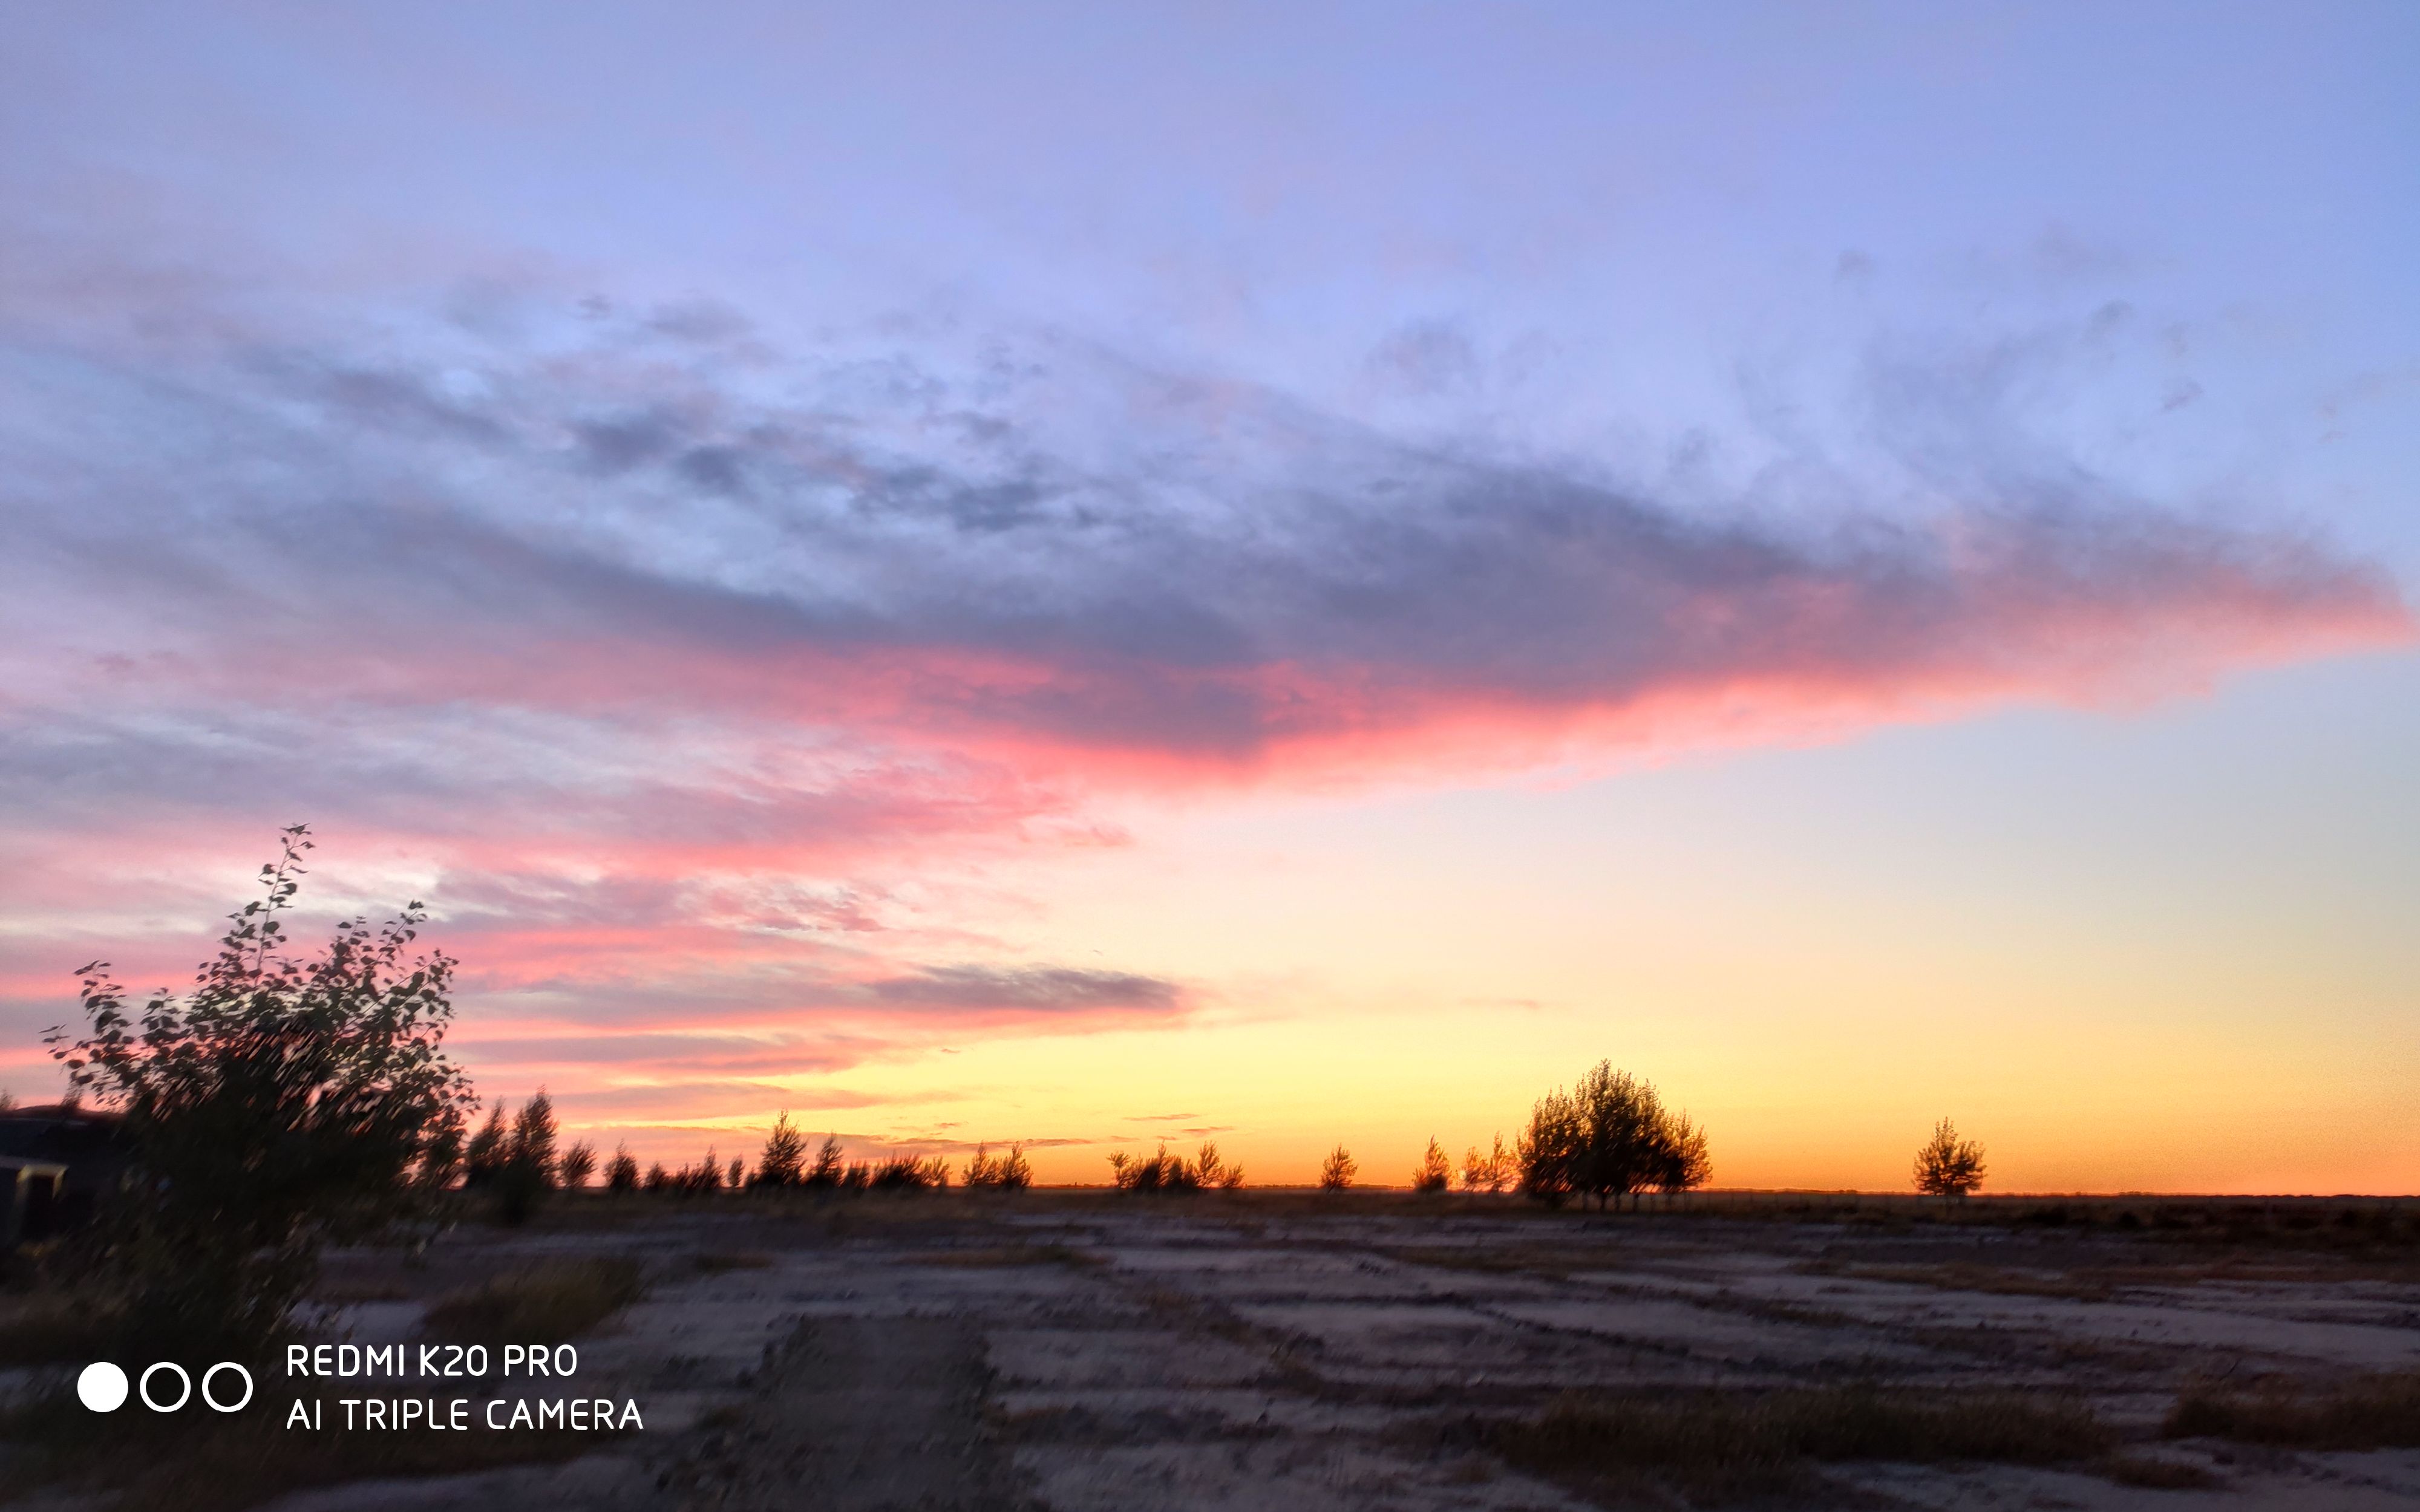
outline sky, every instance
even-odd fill
[[[1708,1127],[1717,1186],[1896,1189],[1936,1118],[1982,1141],[2002,1191],[2410,1192],[2420,1187],[2420,14],[2408,6],[1571,6],[0,7],[0,1088],[54,1093],[42,1029],[75,1018],[75,966],[104,958],[137,990],[185,980],[287,824],[313,826],[302,930],[426,901],[424,942],[461,961],[454,1048],[491,1099],[548,1088],[573,1135],[662,1160],[750,1153],[778,1112],[863,1152],[1025,1142],[1042,1180],[1102,1180],[1109,1153],[1213,1139],[1258,1182],[1303,1181],[1341,1141],[1373,1182],[1520,1127],[1534,1098],[1609,1057]]]

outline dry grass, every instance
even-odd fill
[[[2169,1438],[2215,1438],[2265,1445],[2319,1450],[2359,1450],[2420,1447],[2420,1373],[2396,1373],[2364,1377],[2322,1388],[2277,1382],[2238,1392],[2200,1387],[2182,1394],[2164,1424],[2163,1434]]]
[[[446,1295],[429,1308],[424,1325],[430,1336],[470,1342],[560,1343],[590,1330],[644,1292],[639,1264],[624,1257],[545,1261]]]
[[[1481,1427],[1481,1440],[1512,1464],[1599,1498],[1634,1499],[1675,1491],[1695,1505],[1712,1505],[1818,1489],[1820,1463],[1860,1460],[1934,1462],[1965,1460],[2035,1464],[2093,1460],[2113,1449],[2116,1436],[2079,1402],[2006,1393],[1919,1396],[1859,1386],[1776,1392],[1573,1396],[1533,1419]]]

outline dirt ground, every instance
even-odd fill
[[[342,1257],[330,1277],[355,1338],[407,1339],[427,1298],[447,1285],[548,1256],[631,1255],[648,1267],[649,1294],[582,1344],[581,1384],[641,1403],[646,1427],[566,1463],[306,1490],[274,1502],[277,1512],[685,1512],[689,1509],[1052,1509],[1056,1512],[1567,1509],[1599,1505],[1489,1454],[1468,1425],[1490,1415],[1535,1413],[1568,1391],[1756,1389],[1865,1381],[1944,1395],[1981,1386],[2080,1395],[2127,1439],[2130,1458],[2206,1473],[2202,1489],[2124,1486],[2092,1466],[1827,1463],[1820,1490],[1761,1504],[1957,1508],[2420,1508],[2420,1449],[2318,1454],[2158,1435],[2177,1394],[2195,1382],[2324,1381],[2420,1367],[2420,1257],[2205,1242],[2096,1229],[1533,1211],[1510,1204],[1240,1195],[1175,1198],[952,1194],[754,1207],[741,1198],[565,1211],[533,1230],[459,1229],[422,1271],[373,1254]],[[1644,1482],[1614,1504],[1681,1505]]]

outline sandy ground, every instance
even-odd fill
[[[1757,1386],[1872,1378],[1912,1387],[2036,1386],[2085,1393],[2149,1456],[2208,1467],[2223,1484],[2195,1491],[2133,1489],[2079,1472],[1865,1465],[1827,1471],[1850,1502],[1926,1508],[2420,1508],[2420,1450],[2323,1456],[2156,1440],[2157,1422],[2185,1382],[2420,1368],[2420,1272],[2276,1252],[2252,1255],[2113,1235],[1973,1227],[1891,1228],[1693,1216],[1539,1214],[1269,1199],[983,1198],[955,1195],[839,1202],[793,1219],[768,1219],[738,1200],[658,1208],[644,1222],[517,1235],[465,1229],[440,1258],[442,1274],[474,1274],[549,1252],[639,1254],[656,1278],[648,1297],[582,1345],[582,1382],[640,1400],[647,1429],[568,1464],[315,1490],[275,1502],[278,1511],[684,1512],[688,1509],[1054,1509],[1058,1512],[1563,1509],[1590,1504],[1455,1442],[1450,1427],[1472,1412],[1532,1408],[1573,1387]],[[350,1325],[365,1340],[405,1336],[420,1304],[405,1299],[354,1306]]]

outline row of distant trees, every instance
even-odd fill
[[[505,1216],[524,1215],[547,1191],[587,1184],[598,1157],[584,1142],[560,1150],[553,1104],[541,1089],[512,1115],[499,1103],[474,1134],[468,1118],[478,1103],[467,1076],[445,1054],[455,962],[441,952],[411,953],[424,911],[417,902],[375,932],[363,918],[345,920],[318,956],[292,955],[280,918],[300,889],[308,829],[286,830],[279,859],[260,869],[261,896],[240,908],[190,992],[133,997],[97,962],[81,968],[83,1032],[54,1028],[46,1037],[76,1097],[89,1095],[118,1115],[132,1161],[123,1201],[112,1205],[92,1259],[130,1329],[150,1346],[268,1340],[287,1329],[326,1247],[446,1223],[457,1189],[493,1192]],[[1601,1062],[1572,1088],[1540,1098],[1515,1145],[1469,1149],[1459,1173],[1466,1191],[1518,1192],[1552,1206],[1594,1197],[1601,1210],[1649,1191],[1685,1192],[1711,1173],[1705,1131],[1663,1103],[1652,1084]],[[813,1151],[784,1113],[751,1170],[713,1154],[675,1170],[641,1166],[625,1145],[604,1165],[605,1185],[615,1191],[933,1188],[951,1181],[945,1159],[902,1153],[852,1162],[832,1135]],[[1194,1155],[1111,1156],[1115,1184],[1132,1192],[1233,1189],[1244,1176],[1207,1143]],[[1920,1190],[1961,1196],[1982,1180],[1982,1151],[1944,1120],[1916,1162]],[[1016,1190],[1032,1181],[1022,1146],[997,1156],[980,1147],[959,1175],[969,1187]],[[1412,1183],[1422,1192],[1446,1191],[1455,1172],[1433,1138]],[[1357,1165],[1342,1145],[1322,1162],[1321,1187],[1350,1187]]]
[[[752,1169],[742,1157],[724,1163],[711,1147],[697,1162],[670,1169],[658,1161],[644,1170],[624,1143],[603,1165],[603,1184],[609,1191],[690,1194],[773,1189],[851,1191],[941,1188],[952,1184],[953,1171],[945,1156],[897,1153],[875,1160],[849,1161],[836,1135],[828,1135],[811,1155],[805,1138],[784,1112],[776,1120]],[[596,1152],[583,1142],[556,1154],[558,1129],[551,1100],[542,1088],[509,1118],[503,1103],[492,1107],[486,1124],[472,1137],[459,1165],[464,1190],[494,1192],[507,1217],[523,1216],[542,1193],[585,1187],[598,1169]],[[1017,1190],[1032,1185],[1032,1170],[1021,1144],[995,1155],[987,1146],[979,1146],[955,1177],[967,1188]]]

